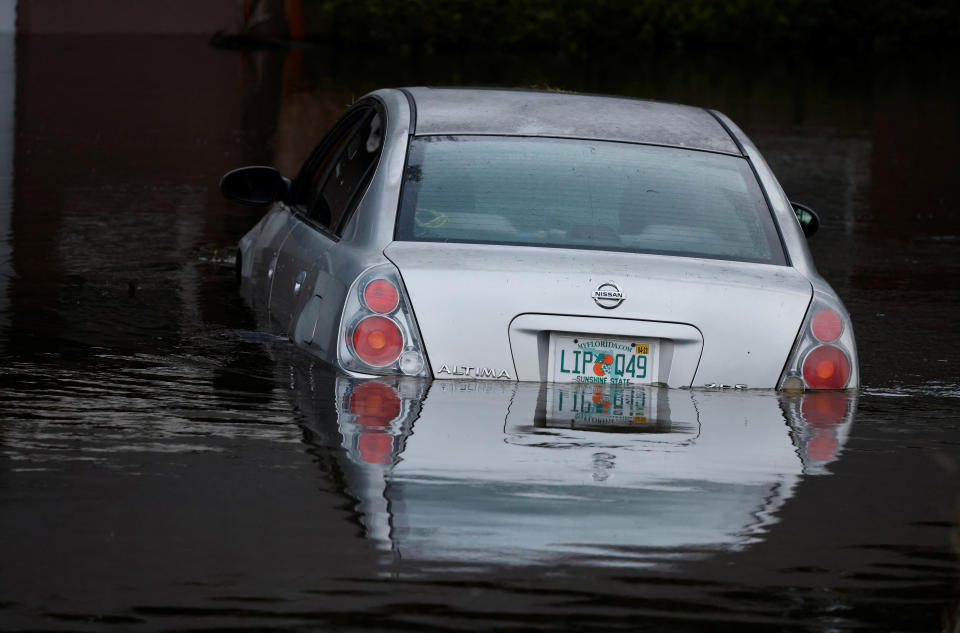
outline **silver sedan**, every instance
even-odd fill
[[[729,118],[713,110],[627,98],[510,90],[408,88],[379,90],[362,98],[342,115],[291,180],[269,167],[246,167],[229,172],[220,183],[225,197],[242,203],[272,205],[260,222],[240,240],[237,262],[242,291],[269,327],[353,377],[383,375],[707,388],[852,389],[860,383],[851,319],[833,289],[817,274],[805,241],[820,223],[812,209],[790,202],[755,146]]]

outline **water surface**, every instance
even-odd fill
[[[771,61],[677,58],[600,63],[581,60],[363,60],[325,52],[242,52],[217,50],[190,38],[44,38],[1,39],[0,109],[0,630],[633,630],[956,631],[960,617],[960,356],[957,343],[960,218],[952,192],[959,95],[950,60],[846,61],[815,65]],[[225,203],[215,187],[221,173],[243,164],[274,164],[290,175],[325,128],[355,97],[376,86],[405,84],[533,85],[657,98],[719,108],[735,119],[762,149],[790,196],[821,211],[824,227],[810,242],[819,269],[841,294],[855,322],[864,387],[859,394],[811,396],[674,390],[566,391],[531,385],[404,381],[360,383],[337,376],[283,341],[262,334],[237,292],[231,264],[235,243],[261,212]]]

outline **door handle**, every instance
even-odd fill
[[[303,282],[304,282],[307,274],[306,271],[301,271],[296,278],[294,285],[294,296],[299,295],[301,291]]]

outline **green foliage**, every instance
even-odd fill
[[[912,46],[956,46],[960,38],[960,4],[953,0],[486,0],[321,0],[315,6],[327,39],[341,46],[371,47],[401,54],[441,52],[452,50],[540,50],[564,53],[599,53],[732,47],[763,52],[782,48],[801,51],[838,50],[864,52],[880,48]]]

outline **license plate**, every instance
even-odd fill
[[[612,337],[551,333],[548,375],[553,382],[603,384],[649,384],[656,381],[658,341],[650,339]]]

